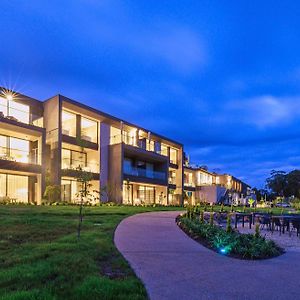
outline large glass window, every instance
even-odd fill
[[[27,203],[28,201],[28,177],[26,176],[8,175],[7,178],[7,194],[10,198],[14,199],[18,202],[22,202]]]
[[[81,139],[95,143],[99,142],[98,141],[98,122],[82,117],[81,120]]]
[[[24,176],[5,174],[0,174],[0,202],[4,198],[8,198],[15,202],[19,202],[28,203],[29,189],[29,187],[28,176]]]
[[[10,137],[10,155],[13,159],[15,161],[24,163],[28,163],[30,162],[29,151],[29,141],[24,140],[16,138]]]
[[[80,165],[80,167],[85,168],[87,165],[87,154],[83,152],[76,151],[67,149],[62,149],[62,169],[77,169]]]
[[[30,120],[30,109],[28,105],[26,105],[16,102],[12,100],[8,100],[2,97],[0,97],[0,115],[1,115],[10,119],[28,124]]]
[[[80,192],[81,188],[81,183],[74,180],[62,179],[61,184],[61,195],[62,201],[71,202],[76,202],[80,200],[78,193]]]
[[[154,187],[144,186],[139,186],[137,191],[137,195],[139,200],[142,204],[153,204],[155,201],[155,189]]]
[[[12,137],[11,137],[0,135],[0,159],[10,160],[13,161],[25,163],[36,163],[36,157],[37,153],[32,153],[32,159],[30,159],[30,153],[29,149],[30,141],[25,140]]]
[[[72,137],[76,137],[76,114],[63,110],[62,113],[62,134],[67,135]]]

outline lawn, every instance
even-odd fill
[[[0,206],[0,299],[7,299],[124,299],[147,299],[147,294],[142,284],[132,271],[128,264],[114,246],[113,239],[114,231],[119,222],[128,216],[142,212],[158,210],[173,210],[177,208],[167,208],[105,206],[84,208],[84,217],[81,237],[78,242],[76,235],[78,220],[78,207],[66,206]]]

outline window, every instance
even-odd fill
[[[161,154],[165,156],[168,156],[168,146],[164,144],[161,144]]]
[[[76,114],[63,110],[62,113],[62,134],[67,135],[72,137],[76,137]]]
[[[29,141],[24,140],[16,138],[11,137],[9,138],[10,150],[10,157],[15,161],[24,163],[28,163],[30,162],[29,147]]]
[[[153,151],[154,153],[155,147],[155,142],[152,140],[147,139],[146,142],[146,149],[149,151]]]
[[[25,105],[12,100],[8,100],[2,97],[0,97],[0,114],[2,113],[4,117],[10,118],[10,119],[28,124],[29,124],[30,109],[28,105]]]
[[[143,205],[143,203],[147,204],[151,204],[155,202],[155,189],[154,187],[144,186],[139,186],[138,189],[137,194],[138,198]]]
[[[77,169],[80,165],[80,167],[85,168],[87,165],[87,153],[83,152],[76,151],[67,149],[62,149],[62,169]]]
[[[61,197],[63,201],[70,202],[75,202],[77,199],[78,201],[78,194],[80,190],[80,183],[74,180],[64,180],[64,178],[61,182]]]
[[[29,190],[28,185],[29,187],[29,183],[28,176],[24,176],[5,174],[0,174],[0,201],[2,199],[1,198],[8,197],[18,202],[28,203]]]
[[[30,157],[30,155],[29,146],[31,142],[26,140],[21,139],[2,135],[0,135],[0,159],[10,160],[13,161],[25,163],[37,163],[37,153],[32,152],[32,157]]]
[[[7,194],[10,198],[15,199],[19,202],[22,202],[27,203],[28,201],[28,178],[27,176],[7,175]]]
[[[175,148],[170,148],[170,162],[174,164],[178,164],[177,163],[178,150],[174,149]]]
[[[95,143],[99,142],[98,141],[98,122],[82,117],[81,120],[81,139]]]

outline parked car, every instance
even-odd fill
[[[276,207],[288,208],[292,206],[288,203],[284,202],[278,202],[277,204],[276,202]]]

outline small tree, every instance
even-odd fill
[[[82,222],[83,220],[83,209],[84,201],[88,201],[92,199],[92,194],[90,191],[90,187],[92,186],[90,182],[92,179],[92,174],[89,172],[83,170],[81,166],[78,166],[76,170],[77,170],[78,173],[77,178],[77,183],[78,181],[80,185],[80,189],[77,194],[77,195],[80,199],[79,217],[79,221],[78,225],[77,234],[78,239],[80,238]]]

